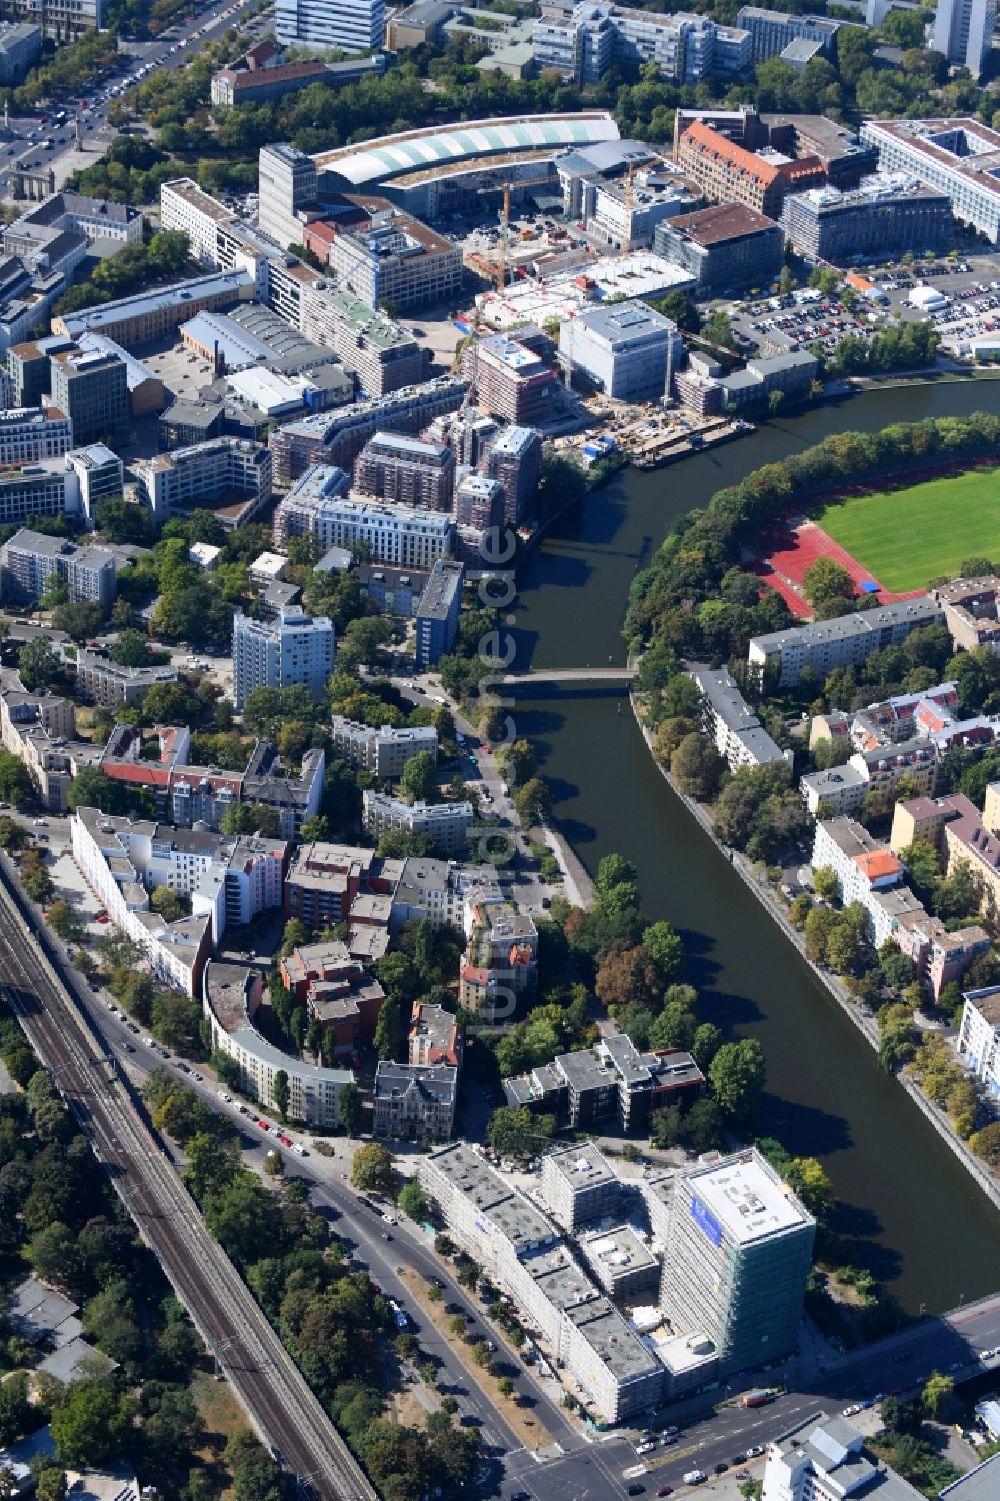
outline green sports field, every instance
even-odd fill
[[[924,587],[933,577],[957,573],[962,560],[973,556],[1000,559],[1000,469],[976,469],[932,480],[908,488],[860,496],[826,506],[814,519],[886,589],[898,593]]]

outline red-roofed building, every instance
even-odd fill
[[[812,155],[791,159],[769,147],[760,153],[751,152],[701,121],[695,121],[680,135],[676,158],[682,170],[696,182],[710,201],[719,203],[734,202],[742,203],[774,220],[780,219],[785,195],[823,185],[827,178],[819,157]]]
[[[462,1059],[463,1039],[454,1015],[437,1005],[419,1002],[413,1002],[408,1041],[408,1060],[411,1065],[432,1065],[444,1063],[459,1067]]]

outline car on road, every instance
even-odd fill
[[[662,1486],[657,1489],[656,1494],[657,1497],[665,1497],[670,1496],[673,1492],[673,1487],[668,1484]]]
[[[733,1466],[739,1466],[745,1463],[747,1458],[746,1454],[741,1453],[733,1457],[729,1463]]]
[[[727,1472],[730,1466],[724,1461],[721,1461],[714,1466],[714,1473],[717,1475],[721,1475]]]
[[[652,1451],[655,1449],[656,1445],[655,1441],[648,1441],[639,1444],[636,1448],[636,1455],[643,1455]]]
[[[103,925],[110,922],[109,915],[106,911],[102,911],[97,913],[95,918],[96,922]]]
[[[747,1459],[757,1458],[764,1454],[764,1446],[758,1445],[754,1445],[747,1448],[746,1455]]]
[[[708,1478],[705,1472],[699,1469],[695,1469],[684,1474],[683,1479],[684,1484],[689,1485],[698,1485],[704,1483]]]
[[[513,1492],[509,1501],[532,1501],[530,1492],[523,1490]]]
[[[285,1134],[281,1133],[278,1133],[278,1141],[284,1146],[289,1147],[293,1146],[292,1139]]]
[[[122,1047],[125,1052],[131,1054],[136,1051],[134,1045],[124,1040]]]
[[[152,1037],[147,1035],[142,1038],[143,1044],[147,1047],[154,1047],[154,1041]]]
[[[644,1494],[646,1488],[641,1484],[636,1483],[628,1485],[627,1494],[630,1496],[634,1496]]]
[[[269,1123],[259,1118],[256,1123],[262,1131],[269,1132],[271,1128]]]

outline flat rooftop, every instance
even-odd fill
[[[675,229],[696,243],[706,248],[733,240],[739,240],[758,233],[779,228],[775,221],[747,206],[737,203],[723,203],[671,218],[666,223],[667,229]]]
[[[739,1244],[746,1244],[788,1231],[813,1225],[812,1218],[774,1171],[758,1153],[747,1151],[684,1174],[693,1194],[732,1240]]]
[[[575,1145],[560,1148],[545,1155],[543,1161],[548,1170],[555,1171],[576,1191],[593,1188],[602,1184],[613,1184],[618,1182],[617,1176],[608,1162],[595,1145],[589,1143],[583,1146]]]

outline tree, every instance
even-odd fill
[[[104,618],[104,609],[98,601],[63,602],[53,611],[52,622],[56,629],[64,631],[76,642],[80,644],[89,639],[102,629]]]
[[[400,1047],[401,1010],[399,999],[394,996],[387,996],[377,1016],[373,1040],[379,1059],[390,1060],[396,1058]]]
[[[696,732],[685,737],[673,753],[670,763],[670,773],[682,794],[701,800],[711,799],[717,791],[725,763],[713,744],[704,736]]]
[[[813,884],[815,892],[821,899],[829,902],[838,899],[840,892],[839,878],[831,866],[824,866],[815,870],[813,874]]]
[[[497,1387],[499,1394],[508,1399],[514,1395],[515,1389],[513,1380],[507,1376],[498,1378]]]
[[[938,1419],[949,1404],[954,1388],[954,1381],[952,1377],[934,1370],[924,1384],[921,1395],[921,1404],[924,1414],[931,1419]]]
[[[491,1146],[503,1157],[523,1161],[537,1154],[554,1135],[555,1123],[554,1117],[534,1114],[526,1107],[510,1107],[504,1106],[494,1109],[487,1127],[487,1138]]]
[[[359,1148],[354,1156],[351,1173],[351,1182],[357,1189],[387,1192],[391,1189],[393,1178],[393,1159],[388,1150],[379,1142],[370,1142]]]
[[[122,631],[109,650],[110,659],[120,665],[128,667],[138,667],[146,665],[149,660],[149,640],[141,631],[130,628]]]
[[[715,1055],[709,1070],[709,1078],[715,1099],[721,1110],[735,1122],[744,1124],[753,1119],[765,1082],[766,1070],[763,1050],[758,1040],[751,1038],[735,1043],[724,1044]]]
[[[969,1144],[972,1150],[993,1168],[1000,1166],[1000,1122],[993,1122],[973,1134],[969,1139]]]
[[[338,1118],[350,1137],[356,1137],[360,1125],[362,1113],[362,1103],[360,1091],[352,1081],[341,1087],[337,1095],[337,1108]]]
[[[547,784],[540,777],[534,776],[513,791],[512,800],[522,825],[526,828],[534,827],[546,823],[551,814],[551,794]]]
[[[404,1186],[399,1193],[397,1201],[400,1208],[411,1219],[418,1222],[425,1221],[429,1214],[429,1207],[425,1194],[416,1179],[411,1179]]]
[[[678,978],[683,964],[683,943],[673,927],[666,921],[661,920],[652,924],[644,930],[642,937],[642,946],[655,962],[664,985],[670,984]]]
[[[221,831],[226,834],[235,835],[258,833],[267,838],[277,838],[280,830],[280,817],[277,809],[264,803],[230,803],[223,814],[220,825]]]
[[[124,814],[127,804],[125,785],[114,780],[97,766],[84,766],[73,779],[67,794],[67,803],[72,812],[82,807],[91,807],[110,814]]]
[[[57,935],[65,941],[79,941],[82,931],[81,921],[77,913],[64,900],[58,900],[51,905],[48,914],[49,925]]]
[[[598,998],[608,1007],[651,1009],[662,993],[663,981],[659,967],[644,946],[632,947],[623,942],[616,942],[604,953],[597,970],[594,987]]]
[[[30,796],[32,789],[31,779],[25,766],[17,757],[7,750],[0,750],[0,797],[8,803],[19,806]]]
[[[803,591],[806,598],[818,613],[830,606],[836,606],[830,613],[845,613],[844,604],[855,599],[855,588],[853,580],[845,567],[829,558],[820,557],[805,570],[803,578]]]
[[[56,1457],[60,1463],[76,1467],[98,1464],[116,1455],[124,1444],[132,1422],[132,1405],[119,1395],[112,1380],[108,1377],[98,1380],[87,1378],[72,1382],[66,1389],[51,1416],[50,1431],[55,1444]]]
[[[290,1101],[290,1087],[288,1074],[286,1070],[280,1068],[275,1074],[272,1089],[272,1099],[280,1114],[282,1122],[287,1121],[288,1108]]]
[[[423,802],[432,803],[437,800],[437,769],[435,757],[428,751],[421,751],[410,759],[404,767],[400,780],[401,790],[410,803]]]
[[[20,652],[18,668],[19,674],[26,689],[31,692],[36,692],[56,682],[60,675],[60,666],[49,642],[44,636],[25,643]]]
[[[167,924],[179,921],[188,915],[188,904],[180,893],[170,887],[161,885],[154,888],[150,897],[151,908],[161,916]]]

